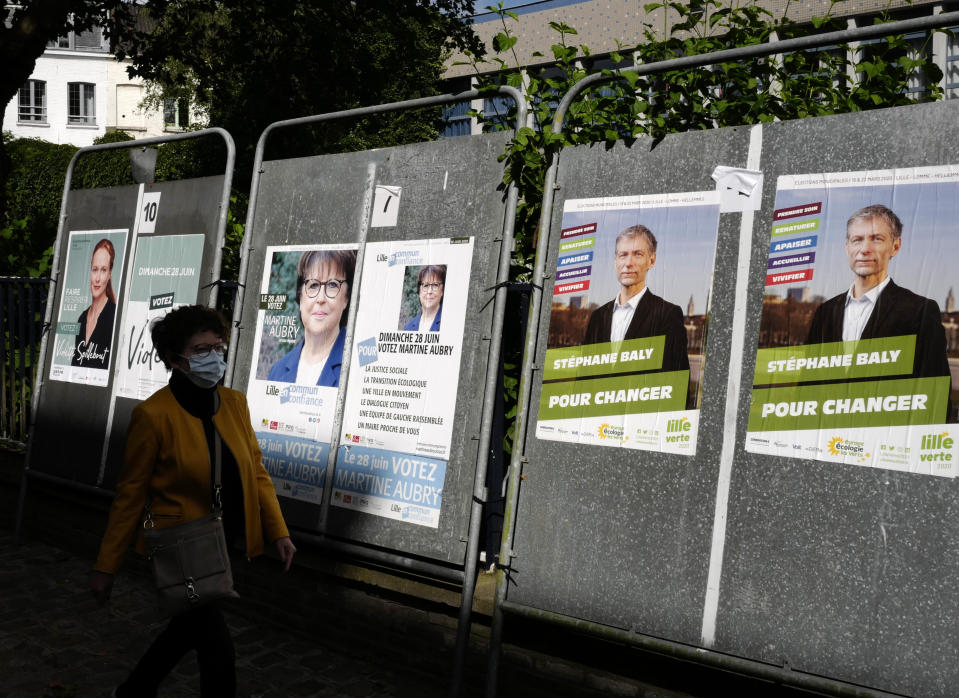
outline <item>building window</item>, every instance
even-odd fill
[[[443,128],[440,134],[440,138],[446,138],[471,135],[472,129],[472,118],[470,114],[471,104],[469,101],[465,101],[452,104],[445,107],[442,116],[442,122]]]
[[[104,42],[104,35],[102,27],[94,27],[80,32],[70,32],[47,43],[47,48],[85,51],[107,52],[107,47]]]
[[[18,120],[22,122],[46,122],[46,105],[45,94],[46,82],[38,80],[29,80],[19,91],[19,101]]]
[[[167,130],[180,130],[189,127],[189,104],[187,99],[180,98],[178,99],[164,99],[164,125]]]
[[[96,124],[95,99],[95,85],[90,83],[68,83],[68,124],[75,125],[92,125]]]
[[[959,27],[950,27],[949,30],[955,33],[947,38],[945,81],[945,99],[959,98],[959,32]]]

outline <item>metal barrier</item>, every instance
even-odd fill
[[[498,375],[510,258],[513,246],[513,233],[517,196],[515,185],[508,188],[501,238],[496,238],[498,245],[497,276],[490,293],[493,304],[491,333],[489,337],[488,354],[484,351],[486,366],[480,423],[474,438],[478,443],[471,502],[464,564],[437,564],[424,555],[412,554],[385,542],[373,546],[367,541],[357,542],[342,534],[331,536],[327,530],[330,517],[330,484],[322,499],[316,533],[304,533],[305,538],[318,545],[390,565],[460,582],[463,586],[451,689],[454,696],[460,692],[469,634],[470,618],[480,544],[480,526],[487,494],[485,487],[495,400],[499,394]],[[461,102],[479,97],[480,91],[473,91],[432,97],[277,122],[265,130],[258,143],[240,274],[241,283],[250,284],[250,256],[254,249],[261,251],[267,243],[257,241],[265,233],[257,230],[255,225],[261,204],[260,190],[267,139],[278,130],[395,111]],[[359,217],[359,232],[350,244],[358,245],[356,266],[358,283],[369,233],[376,165],[372,163],[367,170],[361,209],[349,218],[351,227]],[[337,396],[332,441],[325,472],[325,482],[332,483],[347,391],[341,388]],[[520,91],[506,87],[499,91],[516,102],[517,108],[516,129],[525,124],[527,107]],[[349,320],[345,328],[345,347],[353,347],[357,303],[351,303]],[[240,328],[245,295],[251,289],[240,286],[233,323]],[[233,377],[237,359],[236,340],[237,333],[231,339],[230,364],[227,375]],[[345,385],[350,371],[350,353],[344,351],[340,385]],[[291,239],[290,229],[298,227],[288,222],[277,224],[275,217],[270,220],[271,225],[285,231],[286,240]],[[357,282],[351,294],[362,293]],[[491,183],[490,193],[494,192],[498,183]]]
[[[26,447],[29,408],[34,386],[34,378],[38,364],[40,340],[43,330],[43,318],[45,314],[47,286],[51,280],[44,278],[0,277],[0,339],[3,343],[2,361],[0,361],[0,442],[18,449]]]
[[[63,299],[57,299],[58,286],[66,273],[63,256],[68,246],[68,222],[71,231],[112,228],[125,247],[133,247],[143,219],[150,215],[148,233],[169,231],[172,235],[205,232],[202,257],[206,258],[204,294],[207,305],[215,306],[218,301],[219,268],[221,263],[235,155],[233,139],[224,129],[212,128],[183,134],[83,147],[74,154],[66,173],[48,293],[44,304],[43,327],[50,327]],[[16,539],[21,541],[24,506],[31,477],[55,482],[70,488],[107,495],[112,493],[103,485],[112,433],[116,452],[121,445],[134,400],[117,397],[115,380],[121,361],[113,360],[99,384],[85,385],[63,380],[45,380],[53,362],[53,352],[49,351],[50,333],[43,333],[37,355],[29,420],[30,431],[20,491],[16,523]],[[148,146],[209,137],[222,138],[226,150],[223,176],[186,181],[204,185],[178,186],[178,182],[153,183],[152,164],[133,163],[134,176],[141,182],[150,182],[155,191],[152,213],[141,215],[139,203],[145,184],[97,189],[72,190],[73,178],[79,158],[102,151],[144,149]],[[116,273],[117,307],[111,339],[122,326],[129,289],[127,267],[132,254],[124,257]],[[197,212],[205,206],[204,193],[217,191],[208,219]],[[172,201],[159,208],[155,205],[164,190]],[[87,458],[76,458],[77,453],[85,454]]]
[[[795,686],[841,695],[884,695],[879,691],[753,659],[735,656],[712,649],[705,618],[702,646],[673,641],[629,630],[573,617],[506,600],[513,561],[517,559],[513,549],[522,476],[527,461],[531,400],[536,384],[536,362],[541,353],[540,341],[546,342],[540,330],[548,250],[558,231],[552,228],[554,219],[553,204],[557,187],[558,158],[554,158],[546,174],[539,240],[537,245],[530,312],[530,325],[522,368],[513,456],[510,464],[505,517],[489,653],[486,694],[490,698],[495,697],[503,638],[504,613],[509,612],[569,627],[588,634],[688,660]],[[555,133],[562,132],[567,113],[574,101],[587,89],[618,78],[618,73],[629,71],[642,76],[767,56],[903,33],[946,27],[959,23],[959,13],[953,12],[928,17],[841,31],[641,65],[604,75],[591,75],[580,82],[562,98],[551,125]],[[723,535],[734,439],[742,427],[737,425],[745,332],[746,294],[751,253],[752,215],[740,231],[734,313],[730,336],[732,345],[725,402],[725,431],[722,457],[723,469],[716,485],[714,536]],[[718,559],[710,559],[710,590],[717,591],[719,582],[713,570],[721,568],[722,549],[719,545]]]

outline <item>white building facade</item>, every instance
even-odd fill
[[[162,111],[145,111],[140,106],[147,92],[144,81],[127,75],[128,63],[117,61],[110,51],[109,44],[99,27],[88,31],[70,34],[50,43],[46,51],[37,61],[34,71],[15,97],[5,106],[3,128],[18,138],[37,138],[54,143],[87,146],[109,131],[122,130],[137,138],[158,136],[182,130],[189,125],[190,113],[175,102],[167,103]]]

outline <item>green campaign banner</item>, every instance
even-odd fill
[[[768,385],[785,383],[851,379],[886,376],[910,375],[913,369],[916,341],[915,335],[862,340],[759,349],[754,377],[754,385]]]
[[[590,376],[658,370],[662,368],[665,334],[659,336],[615,342],[608,342],[547,350],[543,379],[548,380],[566,379]]]
[[[950,381],[948,377],[840,383],[820,385],[800,385],[777,388],[757,389],[753,391],[747,432],[781,431],[943,424],[949,401]]]
[[[668,412],[685,409],[689,370],[582,380],[573,382],[544,383],[540,399],[539,418],[544,420],[618,416],[633,414]]]

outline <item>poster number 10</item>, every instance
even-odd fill
[[[138,230],[140,234],[149,234],[154,233],[158,214],[161,195],[160,191],[143,194],[139,213]]]

